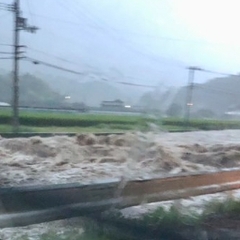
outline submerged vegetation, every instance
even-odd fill
[[[195,236],[198,236],[201,231],[205,231],[205,225],[221,219],[229,219],[240,220],[240,201],[228,198],[224,201],[212,201],[203,206],[201,213],[197,213],[191,210],[187,207],[182,207],[179,209],[173,206],[168,209],[161,207],[150,213],[144,215],[138,218],[126,218],[119,212],[113,212],[102,214],[101,216],[97,215],[81,220],[82,224],[79,228],[83,228],[84,232],[79,231],[75,227],[59,234],[59,233],[53,231],[40,235],[38,240],[55,240],[59,239],[70,240],[114,240],[118,239],[121,240],[150,239],[171,240],[175,239],[182,240],[195,239]],[[28,236],[22,236],[21,240],[29,240]],[[225,227],[227,228],[227,222]]]

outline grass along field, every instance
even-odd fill
[[[147,127],[149,122],[154,122],[151,118],[147,117],[137,116],[105,115],[87,114],[57,113],[27,112],[21,112],[20,115],[20,132],[117,132],[122,132],[132,130],[145,130]],[[0,132],[2,133],[11,132],[11,111],[0,111]]]
[[[175,131],[198,130],[212,130],[235,129],[240,129],[240,121],[212,120],[195,119],[191,120],[187,126],[183,119],[177,118],[164,118],[160,119],[144,115],[140,116],[120,115],[83,114],[75,113],[61,113],[20,111],[20,132],[52,132],[50,133],[59,132],[68,132],[72,133],[79,132],[117,132],[134,131],[138,130],[143,131],[159,128],[159,130],[175,132]],[[11,132],[11,112],[7,110],[0,110],[0,133]]]

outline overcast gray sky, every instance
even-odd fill
[[[20,0],[23,16],[28,18],[28,23],[36,25],[41,29],[35,34],[21,32],[21,44],[28,45],[27,56],[41,60],[77,71],[92,72],[101,72],[108,77],[127,80],[131,82],[152,85],[160,83],[177,86],[186,84],[187,78],[187,72],[184,68],[190,65],[195,65],[215,71],[235,73],[240,72],[239,62],[240,54],[240,36],[238,26],[240,19],[239,10],[240,4],[239,0],[98,0]],[[12,34],[13,18],[12,13],[0,10],[0,43],[12,44]],[[21,72],[49,74],[56,76],[79,77],[42,66],[21,61]],[[217,75],[198,73],[195,81],[201,82]],[[0,67],[10,71],[13,62],[7,60],[0,60]],[[6,51],[8,47],[0,46],[0,51]],[[70,61],[71,63],[62,61],[54,56]],[[10,3],[13,1],[0,0],[4,3]]]

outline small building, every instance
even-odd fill
[[[227,111],[225,112],[224,113],[224,117],[228,119],[239,119],[240,117],[240,105],[238,104],[232,104],[234,105],[229,106]]]
[[[124,102],[118,99],[117,100],[111,101],[102,101],[101,106],[101,108],[108,109],[119,109],[124,108]]]
[[[240,117],[240,111],[229,111],[224,113],[224,117],[230,119],[239,119]]]

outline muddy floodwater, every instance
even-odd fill
[[[211,171],[216,169],[238,167],[240,164],[239,158],[240,154],[240,131],[227,130],[227,131],[192,132],[186,133],[127,133],[121,136],[113,135],[108,136],[80,135],[75,137],[59,136],[44,138],[38,137],[11,139],[0,138],[0,166],[1,168],[0,179],[0,185],[26,185],[55,183],[78,182],[84,183],[97,181],[103,179],[124,177],[132,179],[137,178],[186,172]]]
[[[85,183],[89,183],[111,178],[124,178],[128,180],[145,177],[174,174],[183,173],[181,172],[189,173],[239,167],[240,165],[240,130],[227,130],[223,131],[205,131],[182,133],[167,133],[163,132],[153,133],[127,133],[123,135],[97,136],[90,134],[81,134],[74,137],[58,136],[44,138],[38,137],[11,139],[0,138],[0,182],[1,186],[13,186],[58,183],[69,183],[74,182]],[[31,226],[25,228],[3,229],[0,232],[0,239],[16,239],[10,234],[23,231],[35,236],[39,233],[45,231],[52,224],[60,230],[66,226],[61,221],[48,224],[42,224]],[[151,204],[151,205],[132,208],[124,211],[127,216],[134,216],[154,208],[158,204]],[[182,202],[197,208],[201,205],[202,199],[209,199],[214,196],[223,197],[227,194],[224,194],[186,199]],[[174,203],[172,201],[164,203],[167,206]],[[238,191],[234,191],[237,198],[240,195]]]

